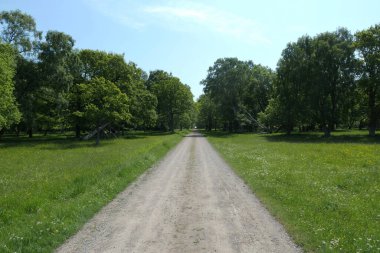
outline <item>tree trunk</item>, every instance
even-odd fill
[[[28,137],[31,138],[33,137],[33,131],[30,127],[27,131]]]
[[[286,127],[286,134],[289,135],[290,135],[293,130],[293,125],[292,124],[288,124]]]
[[[60,130],[61,134],[64,134],[65,130],[65,124],[66,123],[62,122],[60,127],[61,129]]]
[[[75,127],[76,138],[79,139],[80,139],[80,130],[81,132],[80,125],[78,124],[76,124]]]
[[[369,136],[371,137],[374,137],[376,134],[376,126],[369,126],[369,130],[368,128],[369,132]]]
[[[100,139],[100,126],[98,123],[97,127],[96,140],[96,145],[99,145]]]
[[[368,95],[369,97],[368,106],[369,104],[368,120],[369,120],[368,124],[369,136],[373,137],[374,135],[375,137],[376,131],[377,115],[375,106],[376,104],[376,94],[374,90],[371,90]]]
[[[323,129],[324,133],[324,137],[328,138],[329,137],[331,136],[331,131],[329,127],[327,126],[329,125],[324,125]]]
[[[169,128],[171,133],[174,133],[174,115],[171,113],[169,116]]]
[[[3,129],[0,129],[0,140],[5,131],[5,128],[1,128]]]

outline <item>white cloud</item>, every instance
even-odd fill
[[[140,29],[151,26],[160,26],[182,32],[202,31],[213,32],[239,40],[253,44],[271,44],[271,41],[264,35],[259,26],[253,19],[242,17],[230,12],[220,10],[214,7],[201,3],[197,3],[191,0],[182,0],[172,1],[168,0],[156,1],[144,1],[145,5],[140,1],[133,1],[129,0],[123,1],[85,0],[104,15],[112,18],[122,24],[136,29]]]
[[[107,0],[109,1],[101,0],[84,0],[85,3],[100,13],[104,16],[113,20],[123,25],[130,27],[134,29],[143,29],[146,25],[145,21],[141,19],[136,11],[139,7],[138,1],[128,1]]]
[[[270,44],[270,40],[261,32],[259,27],[254,20],[242,17],[229,12],[222,11],[204,4],[195,4],[188,1],[184,2],[180,1],[181,4],[172,6],[164,6],[160,5],[152,6],[148,6],[144,8],[144,12],[161,17],[174,23],[179,28],[186,29],[189,24],[196,25],[199,27],[228,36],[231,36],[237,39],[252,43]]]
[[[198,22],[207,20],[205,14],[207,13],[199,12],[198,10],[185,8],[177,7],[166,7],[158,6],[154,7],[150,6],[152,7],[146,7],[144,10],[145,12],[155,14],[160,14],[178,17],[179,18],[188,18]]]

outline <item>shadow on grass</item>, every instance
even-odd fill
[[[90,147],[100,147],[111,144],[111,143],[106,140],[101,140],[100,145],[96,146],[94,140],[82,141],[75,139],[77,138],[61,139],[56,139],[52,138],[48,139],[40,139],[37,137],[30,139],[9,140],[5,139],[0,142],[0,149],[4,148],[4,149],[24,147],[27,148],[38,148],[42,150],[61,150],[74,149]]]
[[[362,131],[360,132],[356,131],[352,132],[339,130],[333,132],[331,136],[327,138],[322,135],[324,134],[320,132],[300,133],[295,133],[290,135],[284,134],[268,134],[246,133],[232,133],[220,131],[214,131],[208,132],[204,131],[200,131],[205,137],[209,136],[215,138],[229,138],[238,135],[256,135],[261,138],[265,138],[267,141],[274,142],[304,143],[347,143],[370,144],[380,144],[380,135],[376,135],[375,137],[369,137],[367,132]]]
[[[5,136],[1,138],[0,143],[0,148],[22,147],[34,147],[42,144],[46,144],[63,145],[70,143],[73,143],[77,141],[75,138],[61,135],[55,135],[53,136],[37,136],[30,138],[26,136],[22,136],[18,137],[14,136]]]
[[[288,135],[284,134],[280,134],[262,135],[260,137],[264,138],[268,141],[273,142],[278,142],[301,143],[347,143],[356,144],[354,143],[361,144],[380,144],[380,136],[378,135],[374,137],[370,137],[366,134],[362,134],[346,132],[336,132],[335,134],[333,133],[329,138],[324,137],[322,133],[299,133]]]
[[[147,131],[143,132],[137,131],[139,132],[132,132],[127,135],[134,136],[144,137],[151,136],[163,136],[175,134],[175,133],[164,131]]]
[[[170,132],[148,131],[144,132],[136,131],[131,131],[119,136],[113,137],[114,136],[102,137],[98,146],[95,145],[95,136],[89,140],[78,140],[72,135],[57,134],[53,134],[45,136],[37,134],[34,137],[30,138],[28,136],[24,135],[17,137],[13,135],[4,135],[0,140],[0,149],[5,148],[30,147],[30,148],[35,147],[45,150],[61,150],[82,148],[86,147],[89,148],[93,147],[94,148],[101,147],[112,144],[112,141],[116,139],[142,139],[146,138],[150,136],[162,136],[174,134]]]

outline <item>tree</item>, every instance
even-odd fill
[[[30,15],[23,13],[19,10],[14,11],[2,11],[0,14],[0,20],[1,38],[0,40],[13,46],[19,54],[15,55],[17,65],[14,79],[15,81],[15,91],[16,99],[20,107],[22,114],[21,122],[26,129],[30,137],[32,137],[32,133],[35,123],[36,112],[35,109],[35,92],[38,88],[39,84],[38,77],[38,68],[33,55],[38,49],[39,42],[41,38],[42,33],[38,31],[37,32],[35,20]],[[19,132],[20,126],[17,127]]]
[[[239,126],[239,122],[238,117],[240,113],[244,113],[244,95],[251,77],[251,70],[253,66],[253,62],[245,62],[241,61],[236,58],[226,58],[222,59],[218,59],[213,66],[209,68],[207,77],[201,83],[205,86],[204,89],[205,93],[209,94],[211,99],[215,102],[223,121],[225,121],[228,126],[229,131],[236,130]]]
[[[79,87],[79,84],[85,82],[82,75],[83,73],[83,65],[79,57],[79,50],[73,50],[70,54],[66,61],[68,65],[70,74],[73,78],[73,82],[67,95],[68,107],[68,111],[67,116],[68,120],[73,127],[75,131],[75,135],[78,140],[81,134],[81,128],[85,125],[85,121],[82,115],[75,112],[82,111],[84,106],[82,103],[81,95]]]
[[[294,127],[301,122],[304,122],[308,120],[304,115],[311,115],[310,111],[310,107],[308,103],[310,99],[311,75],[312,39],[308,36],[303,36],[295,43],[289,43],[283,51],[277,66],[277,79],[275,83],[274,94],[272,101],[269,101],[269,105],[265,112],[268,115],[265,117],[261,116],[262,120],[264,117],[270,125],[284,128],[288,135],[290,134]]]
[[[272,95],[274,83],[276,79],[276,74],[270,68],[259,65],[254,65],[251,69],[251,73],[249,82],[248,82],[246,90],[244,94],[243,102],[245,110],[243,112],[244,117],[243,118],[247,123],[252,131],[257,128],[258,124],[257,119],[260,112],[264,112],[268,104],[271,95]]]
[[[13,79],[15,72],[15,54],[13,49],[11,46],[0,43],[0,137],[3,132],[5,128],[9,128],[11,125],[19,122],[21,115],[17,107],[16,99],[14,95],[14,83]]]
[[[56,31],[47,31],[45,42],[41,43],[39,56],[40,82],[42,87],[40,90],[44,104],[45,112],[41,110],[41,119],[46,122],[48,126],[54,124],[59,125],[62,132],[64,128],[67,111],[69,106],[68,94],[73,84],[74,79],[72,71],[71,62],[73,51],[74,41],[72,37],[64,33]]]
[[[355,46],[359,54],[361,64],[361,68],[362,74],[360,80],[360,86],[366,96],[367,104],[368,125],[369,135],[371,136],[375,136],[377,124],[377,122],[380,118],[380,25],[376,25],[355,34],[356,37]]]
[[[287,133],[290,133],[297,124],[301,130],[304,125],[311,127],[316,123],[323,129],[326,137],[330,136],[330,132],[335,129],[336,126],[344,121],[344,117],[350,114],[350,108],[355,102],[354,96],[356,87],[355,77],[357,64],[354,56],[353,39],[352,35],[345,29],[342,28],[332,33],[328,32],[320,34],[313,38],[306,36],[301,37],[297,42],[288,44],[287,48],[283,51],[282,56],[278,63],[277,76],[273,99],[266,111],[265,115],[261,115],[261,119],[269,123],[284,127]]]
[[[193,96],[191,92],[190,87],[186,85],[181,83],[179,79],[163,71],[158,70],[151,72],[147,81],[147,86],[157,98],[158,102],[157,108],[159,117],[159,122],[163,128],[168,127],[171,132],[174,132],[175,125],[178,123],[179,119],[184,117],[183,115],[190,112],[192,108],[193,102]]]
[[[79,52],[79,57],[83,65],[83,71],[82,75],[84,79],[88,81],[96,77],[102,77],[114,83],[118,86],[123,83],[130,83],[132,78],[131,73],[134,71],[125,62],[123,54],[117,54],[109,53],[102,51],[86,49]]]
[[[130,104],[130,109],[132,117],[130,122],[136,127],[142,127],[144,130],[151,127],[154,127],[156,123],[158,117],[156,112],[157,102],[158,104],[157,97],[151,93],[143,87],[143,88],[134,89],[131,95]]]
[[[282,124],[288,119],[284,118],[283,109],[280,105],[280,100],[276,97],[270,99],[266,108],[265,111],[259,113],[258,115],[258,119],[261,124],[265,125],[265,127],[270,131],[268,132],[272,132],[277,125],[277,127],[282,126]],[[287,133],[289,134],[292,129],[287,128]]]
[[[198,110],[199,110],[198,119],[198,126],[201,128],[205,127],[206,131],[211,131],[213,127],[216,127],[217,115],[217,109],[215,104],[212,100],[208,94],[202,94],[199,98],[197,102]]]
[[[130,109],[132,117],[129,123],[130,123],[136,128],[140,127],[145,128],[151,127],[156,123],[157,117],[156,111],[157,101],[156,97],[146,88],[144,78],[147,74],[131,62],[127,64],[124,59],[124,55],[91,50],[86,49],[79,52],[79,57],[82,64],[82,73],[83,81],[88,81],[96,77],[102,77],[116,84],[121,91],[129,97]]]
[[[22,117],[20,125],[25,129],[30,138],[33,136],[33,129],[35,128],[37,115],[38,111],[37,101],[40,94],[39,89],[41,88],[41,84],[38,77],[40,77],[38,64],[36,62],[28,60],[24,58],[19,58],[17,66],[17,73],[15,77],[15,92],[17,100],[20,106],[20,109],[22,113]],[[17,131],[20,131],[20,127],[19,125]]]
[[[341,28],[334,32],[328,32],[320,34],[314,38],[313,43],[313,76],[312,96],[313,108],[315,113],[316,119],[324,131],[326,137],[330,136],[330,133],[340,121],[341,116],[344,103],[348,96],[352,95],[350,92],[355,84],[355,71],[356,63],[353,44],[353,37],[347,29]]]
[[[146,80],[146,73],[141,69],[137,67],[137,65],[132,62],[125,64],[125,72],[124,76],[129,77],[119,85],[120,89],[130,98],[130,109],[132,116],[131,120],[131,124],[136,128],[143,128],[144,130],[155,126],[158,117],[157,114],[156,109],[158,101],[157,102],[157,97],[148,90],[145,84]]]
[[[128,98],[126,94],[123,94],[115,84],[101,77],[99,78],[93,78],[90,82],[84,83],[79,85],[80,92],[84,106],[82,111],[75,112],[78,114],[82,114],[86,121],[97,127],[97,136],[96,143],[98,146],[100,139],[100,126],[107,123],[115,123],[128,121],[131,117],[129,110]]]
[[[0,12],[1,38],[3,42],[11,44],[17,49],[19,53],[24,54],[32,51],[37,45],[39,40],[41,39],[42,33],[36,29],[36,24],[34,20],[30,15],[23,13],[19,10],[13,11],[4,11]]]

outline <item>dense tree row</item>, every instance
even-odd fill
[[[258,114],[264,110],[267,106],[270,94],[271,94],[275,77],[275,73],[269,68],[254,64],[250,61],[241,61],[235,58],[226,58],[215,61],[214,66],[209,68],[207,78],[202,81],[204,88],[205,94],[200,97],[197,104],[199,112],[198,125],[209,130],[214,127],[218,127],[222,126],[225,130],[234,131],[246,129],[251,130],[257,129],[260,124],[257,120]]]
[[[380,25],[376,25],[353,35],[346,29],[341,28],[334,32],[325,32],[314,37],[306,36],[299,38],[297,42],[289,43],[283,51],[275,73],[267,68],[248,62],[243,62],[234,58],[220,59],[209,69],[207,78],[203,81],[205,94],[201,96],[197,104],[199,112],[198,125],[205,127],[210,130],[212,126],[217,127],[222,127],[231,131],[250,130],[260,127],[268,131],[281,130],[291,133],[297,127],[300,131],[315,130],[323,130],[326,137],[337,128],[367,127],[370,135],[374,135],[380,119]]]
[[[0,12],[0,97],[0,134],[6,130],[25,131],[32,137],[34,131],[74,130],[78,139],[84,131],[94,130],[99,134],[104,127],[120,130],[127,128],[147,129],[156,128],[173,131],[177,127],[190,127],[194,120],[194,113],[193,96],[188,86],[184,84],[177,78],[163,71],[152,71],[149,76],[133,63],[125,63],[124,55],[86,49],[78,50],[74,48],[75,42],[71,36],[57,31],[48,31],[42,40],[43,33],[37,30],[34,19],[30,15],[18,11]]]

